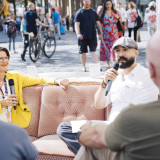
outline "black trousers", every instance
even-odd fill
[[[27,49],[29,45],[29,35],[28,34],[24,34],[24,49],[22,54],[22,58],[25,58],[25,56]],[[33,32],[35,38],[37,36],[37,32]]]
[[[134,32],[134,39],[136,42],[137,38],[137,34],[138,28],[136,27],[132,28],[128,28],[128,31],[129,35],[127,36],[131,37],[132,29]]]

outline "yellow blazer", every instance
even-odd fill
[[[25,87],[40,84],[54,84],[54,79],[51,81],[46,80],[42,78],[36,78],[28,76],[20,75],[19,73],[13,72],[7,72],[6,75],[7,79],[13,79],[14,81],[15,93],[17,96],[18,102],[16,110],[13,109],[15,108],[12,108],[11,113],[12,119],[12,123],[16,124],[24,128],[28,127],[29,124],[31,119],[31,112],[29,108],[23,103],[23,99],[22,88]],[[2,108],[0,103],[0,115],[2,112]]]

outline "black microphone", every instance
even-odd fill
[[[14,80],[13,79],[9,79],[9,83],[11,94],[15,94],[14,84]],[[14,110],[16,110],[16,106],[14,106]]]
[[[105,92],[105,96],[107,96],[110,90],[112,83],[112,81],[110,79],[107,84],[106,91]],[[119,63],[117,62],[114,66],[113,68],[116,70],[120,69],[119,68]]]

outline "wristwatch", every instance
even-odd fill
[[[104,78],[101,84],[101,87],[105,89],[107,85],[104,81]]]

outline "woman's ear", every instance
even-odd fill
[[[150,72],[150,76],[152,79],[156,77],[156,75],[155,68],[151,62],[148,62],[148,67]]]

